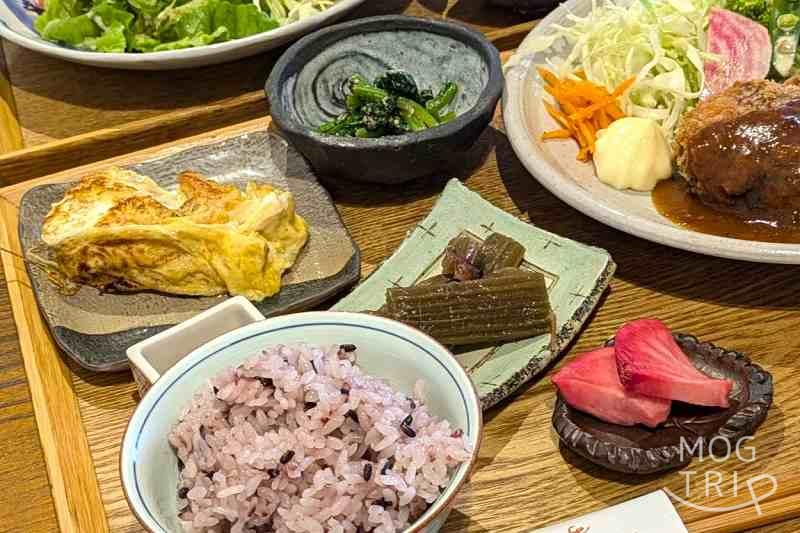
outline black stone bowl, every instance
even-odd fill
[[[382,16],[362,19],[325,28],[301,39],[287,50],[273,68],[265,88],[275,126],[309,161],[321,178],[341,177],[353,180],[387,183],[397,183],[430,175],[447,168],[448,164],[464,158],[463,152],[471,148],[491,119],[503,87],[503,76],[498,51],[483,35],[460,24],[403,16]],[[391,68],[406,70],[415,78],[421,88],[430,88],[436,91],[448,80],[455,81],[460,88],[452,107],[458,114],[457,118],[441,126],[418,132],[372,139],[349,138],[323,135],[315,130],[322,123],[344,112],[342,93],[345,81],[355,73],[371,80]]]
[[[650,474],[685,467],[691,462],[694,453],[713,454],[723,458],[731,449],[735,449],[740,438],[753,434],[765,419],[773,398],[773,382],[771,374],[753,362],[742,353],[723,349],[707,342],[700,342],[693,336],[675,333],[676,342],[698,370],[711,377],[731,379],[734,385],[730,398],[730,407],[725,409],[695,406],[674,402],[667,422],[655,428],[640,426],[628,427],[607,423],[571,407],[558,395],[552,419],[554,428],[564,446],[593,463],[614,471],[631,474]],[[613,345],[613,339],[606,344]]]

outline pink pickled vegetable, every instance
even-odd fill
[[[736,82],[765,79],[769,71],[772,52],[772,44],[768,30],[760,24],[734,12],[712,6],[710,13],[707,40],[707,51],[718,56],[716,61],[708,58],[704,62],[705,83],[703,98],[715,94],[731,86]]]
[[[667,419],[671,404],[669,400],[645,397],[625,390],[619,378],[614,348],[601,348],[580,355],[564,367],[551,378],[566,403],[576,409],[590,414],[609,423],[628,426],[643,424],[650,427],[655,427]]]
[[[615,351],[619,377],[627,391],[657,398],[680,401],[691,404],[707,406],[728,407],[732,384],[731,380],[711,378],[697,370],[675,341],[669,329],[659,320],[643,319],[630,322],[620,329],[615,338]]]

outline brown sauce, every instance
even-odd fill
[[[695,196],[690,194],[684,180],[676,178],[661,181],[652,192],[652,201],[658,212],[677,225],[702,233],[738,239],[767,242],[800,244],[800,220],[792,220],[798,216],[777,212],[752,210],[728,211],[706,205]]]

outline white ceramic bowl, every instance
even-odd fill
[[[436,532],[446,519],[456,493],[465,482],[476,460],[482,433],[482,416],[478,395],[468,375],[447,349],[423,333],[400,323],[376,316],[339,312],[307,312],[273,318],[241,327],[210,341],[192,352],[166,371],[143,398],[130,420],[123,442],[120,461],[122,484],[131,509],[146,529],[154,533],[181,532],[177,516],[176,493],[178,474],[177,458],[167,440],[167,435],[196,390],[211,377],[226,368],[237,365],[265,345],[302,342],[321,345],[352,343],[358,347],[358,363],[367,373],[384,378],[396,389],[410,394],[417,379],[425,380],[426,402],[432,413],[449,420],[454,426],[462,428],[467,441],[473,448],[471,459],[456,470],[450,484],[436,501],[407,532]],[[182,328],[180,324],[172,330],[180,336]],[[170,343],[170,334],[161,338],[164,343]]]
[[[327,24],[334,22],[365,1],[363,0],[340,0],[332,7],[314,16],[262,33],[235,40],[193,48],[169,51],[146,53],[108,53],[83,51],[59,45],[42,39],[32,27],[37,14],[26,7],[24,0],[0,0],[0,36],[20,46],[54,57],[72,62],[101,67],[137,70],[167,70],[211,65],[247,57],[283,45]]]
[[[721,237],[692,231],[674,224],[655,209],[649,194],[617,190],[597,180],[592,163],[576,162],[577,147],[573,141],[541,141],[541,133],[558,127],[546,112],[542,104],[544,93],[534,67],[544,62],[547,56],[563,57],[570,51],[563,45],[545,53],[532,53],[529,46],[538,37],[552,33],[553,24],[569,25],[568,17],[571,13],[582,17],[591,11],[592,0],[567,0],[541,21],[521,44],[517,52],[506,64],[505,76],[506,82],[503,98],[503,119],[509,139],[516,154],[527,169],[540,183],[567,204],[602,223],[636,236],[669,246],[712,256],[766,263],[800,264],[800,244],[769,243]]]

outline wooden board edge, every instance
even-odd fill
[[[501,53],[505,52],[509,52],[517,48],[528,34],[538,23],[540,19],[536,19],[504,28],[494,30],[485,34],[488,40],[492,42]]]
[[[70,370],[52,340],[38,310],[23,261],[8,251],[20,253],[20,245],[17,233],[17,208],[3,197],[0,201],[0,223],[4,229],[0,233],[0,242],[4,249],[0,253],[16,327],[38,432],[45,461],[59,527],[64,532],[82,532],[105,533],[110,531],[77,399],[74,394]]]
[[[156,146],[171,141],[243,122],[269,113],[269,107],[263,90],[258,89],[205,106],[174,111],[128,123],[117,127],[102,129],[0,155],[0,187],[40,177],[71,168]],[[521,43],[524,38],[537,25],[538,19],[484,33],[488,39],[495,45],[504,57]]]
[[[193,147],[209,144],[243,134],[268,129],[271,123],[271,118],[266,116],[194,135],[190,137],[174,140],[128,153],[70,168],[5,187],[0,189],[0,195],[6,200],[0,199],[4,203],[14,206],[18,204],[23,194],[28,190],[38,185],[75,180],[84,175],[100,169],[115,165],[128,165],[133,164],[156,157],[161,157]]]
[[[117,127],[103,129],[0,155],[0,185],[8,185],[35,178],[77,166],[144,149],[190,135],[198,134],[269,114],[268,106],[263,90],[258,90],[202,107],[180,110],[136,121]]]

